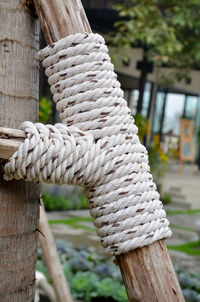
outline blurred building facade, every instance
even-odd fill
[[[163,141],[168,135],[178,141],[180,133],[180,118],[192,119],[195,125],[194,130],[195,154],[197,160],[199,147],[197,141],[197,135],[200,125],[200,87],[199,83],[200,75],[200,71],[196,70],[190,71],[189,80],[173,81],[173,84],[167,85],[159,85],[157,84],[161,78],[172,78],[174,71],[172,68],[163,67],[159,68],[155,67],[147,75],[143,97],[142,106],[140,112],[146,118],[150,119],[151,131],[151,138],[157,133]],[[126,99],[133,115],[137,114],[139,94],[139,90],[141,78],[141,71],[139,67],[143,59],[143,49],[133,47],[129,52],[128,56],[129,58],[128,63],[123,61],[123,49],[119,59],[118,66],[116,70],[120,82]],[[82,0],[86,13],[93,31],[103,34],[114,30],[113,24],[118,20],[118,14],[111,8],[111,4],[115,4],[130,1],[128,0],[121,1],[117,0]]]

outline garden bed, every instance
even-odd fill
[[[71,243],[58,239],[56,242],[57,249],[63,269],[71,289],[72,295],[74,300],[89,302],[128,302],[128,300],[122,280],[121,274],[118,266],[113,263],[112,259],[105,257],[102,251],[98,251],[91,247],[80,246],[75,248]],[[186,302],[200,302],[200,274],[189,272],[184,272],[180,269],[177,269],[177,274]],[[50,282],[46,268],[42,260],[41,251],[39,247],[38,252],[37,270],[42,271],[46,276],[49,282]],[[191,249],[196,249],[198,245],[194,244],[189,244]],[[174,249],[179,247],[169,247]]]

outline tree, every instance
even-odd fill
[[[176,76],[179,80],[188,75],[188,70],[196,68],[200,68],[200,43],[199,39],[200,33],[200,17],[199,19],[200,4],[200,0],[142,0],[136,1],[132,0],[125,3],[112,6],[118,11],[121,20],[115,23],[116,32],[111,37],[110,41],[119,48],[123,47],[138,46],[144,47],[148,60],[153,61],[155,65],[160,66],[167,65],[167,66],[176,68]]]
[[[19,128],[20,124],[25,120],[36,121],[38,114],[38,84],[39,76],[38,72],[39,68],[36,56],[39,46],[39,26],[38,21],[31,13],[26,5],[26,3],[31,1],[14,0],[10,1],[0,0],[1,13],[0,18],[0,37],[1,35],[0,50],[1,65],[0,72],[0,116],[1,126],[15,128]],[[34,301],[35,271],[37,248],[37,233],[39,214],[39,200],[38,185],[21,181],[13,181],[7,182],[3,180],[3,169],[1,169],[0,184],[0,302],[11,301],[20,302],[24,301],[29,302]]]

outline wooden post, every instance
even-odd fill
[[[38,112],[38,85],[39,81],[38,66],[38,62],[35,58],[39,47],[39,22],[31,13],[26,5],[26,1],[16,0],[0,0],[1,13],[0,14],[0,118],[0,126],[18,128],[21,123],[25,120],[37,121]],[[18,302],[34,302],[35,273],[35,269],[37,249],[37,232],[39,216],[39,199],[38,186],[32,183],[26,183],[23,181],[12,181],[8,182],[4,181],[2,175],[3,170],[1,167],[0,180],[0,301],[3,302],[13,301]]]
[[[150,245],[137,249],[134,251],[116,257],[116,259],[119,264],[126,289],[130,301],[147,302],[153,301],[164,302],[180,302],[184,301],[179,284],[170,259],[164,240],[160,240]],[[39,18],[47,43],[52,43],[70,34],[73,34],[77,32],[91,32],[84,10],[79,0],[34,0],[34,1]]]
[[[169,254],[164,240],[160,240],[150,245],[145,247],[139,248],[126,254],[121,254],[116,258],[120,267],[123,279],[129,299],[129,301],[136,302],[157,302],[177,302],[184,301],[182,294]]]
[[[47,44],[50,44],[70,34],[74,34],[78,32],[92,32],[84,10],[82,4],[80,0],[33,0],[40,22],[44,35]]]

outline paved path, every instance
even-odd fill
[[[197,168],[197,166],[194,167],[194,171],[191,170],[191,166],[189,165],[184,165],[183,172],[179,174],[179,166],[175,164],[172,164],[169,172],[167,172],[162,180],[162,185],[164,193],[168,191],[169,195],[173,188],[181,190],[180,191],[180,195],[183,195],[185,198],[185,202],[183,199],[183,203],[189,204],[191,209],[200,208],[200,172]]]

